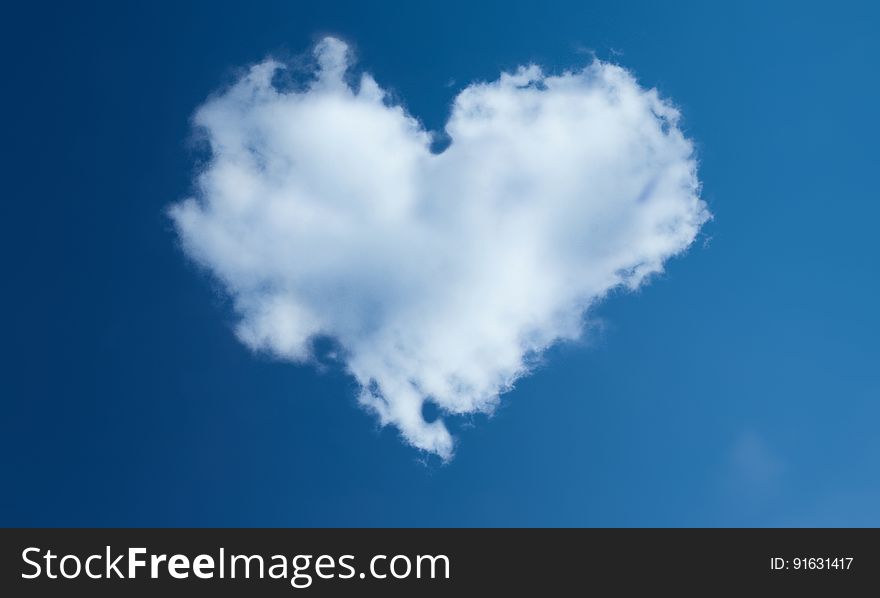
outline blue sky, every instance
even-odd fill
[[[8,91],[3,98],[9,151],[3,207],[6,334],[0,428],[0,525],[238,526],[790,526],[880,524],[878,329],[876,142],[878,11],[867,3],[736,3],[726,7],[704,3],[604,3],[392,4],[160,3],[137,9],[108,4],[36,12],[8,8],[3,39]],[[255,354],[235,339],[233,309],[217,284],[183,257],[165,209],[191,192],[197,151],[191,142],[191,116],[208,95],[236,78],[236,69],[267,57],[299,55],[328,33],[351,42],[362,65],[430,130],[442,129],[457,91],[529,61],[555,71],[587,63],[592,53],[625,66],[680,107],[684,132],[696,142],[703,196],[714,216],[688,254],[668,262],[666,272],[635,293],[615,293],[592,312],[603,324],[582,342],[552,348],[535,374],[520,380],[493,416],[450,423],[459,444],[451,464],[421,456],[356,404],[356,382],[332,366],[320,371]]]

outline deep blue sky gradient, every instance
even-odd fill
[[[4,149],[2,207],[3,351],[0,399],[0,525],[43,526],[699,526],[880,525],[880,316],[878,157],[878,7],[874,3],[734,2],[497,2],[332,2],[170,2],[4,7],[2,21]],[[704,196],[715,216],[696,246],[641,292],[611,296],[593,314],[601,324],[580,344],[554,348],[541,368],[505,397],[496,416],[452,424],[460,443],[453,463],[427,462],[356,405],[354,383],[333,366],[319,371],[252,354],[231,334],[233,315],[215,284],[182,256],[163,210],[187,194],[199,152],[190,141],[190,117],[199,103],[246,65],[270,54],[294,57],[328,32],[352,42],[362,63],[430,129],[442,129],[453,95],[468,83],[532,60],[554,71],[585,63],[592,54],[619,62],[681,106],[688,135],[698,142]]]

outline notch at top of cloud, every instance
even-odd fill
[[[312,81],[303,89],[287,91],[272,85],[281,64],[271,60],[256,65],[232,87],[208,100],[196,113],[195,124],[206,133],[213,157],[197,177],[196,194],[169,209],[185,251],[222,281],[240,318],[236,334],[247,346],[293,361],[309,361],[314,338],[332,336],[343,349],[345,366],[361,387],[359,400],[385,424],[394,424],[409,444],[448,459],[455,443],[441,417],[429,422],[423,417],[423,402],[432,401],[443,416],[493,411],[501,395],[529,370],[530,358],[555,342],[580,336],[585,310],[614,287],[637,288],[648,275],[662,270],[664,261],[688,248],[709,215],[701,200],[692,145],[677,127],[679,112],[652,89],[643,89],[626,69],[596,60],[582,70],[549,77],[536,66],[522,67],[491,82],[471,84],[456,96],[446,131],[452,143],[441,153],[431,153],[432,137],[366,73],[355,88],[345,82],[351,61],[345,42],[327,37],[315,47],[317,64]]]

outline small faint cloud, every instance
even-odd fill
[[[746,430],[737,437],[728,451],[725,482],[731,492],[735,495],[758,501],[762,500],[775,493],[785,469],[785,463],[781,456],[758,434],[752,430]]]

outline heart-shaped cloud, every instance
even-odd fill
[[[558,340],[578,338],[586,309],[615,286],[637,287],[649,274],[661,271],[664,260],[688,248],[709,215],[700,198],[692,145],[677,128],[678,112],[653,90],[642,89],[624,68],[598,61],[579,71],[546,77],[537,66],[523,67],[492,82],[470,85],[456,97],[446,129],[451,142],[442,153],[431,152],[432,136],[366,74],[350,85],[348,46],[328,37],[316,46],[317,66],[312,81],[297,89],[280,89],[274,82],[283,66],[272,60],[254,66],[241,80],[200,107],[194,119],[209,141],[213,157],[198,176],[196,196],[173,206],[170,211],[186,252],[216,275],[231,295],[240,318],[236,333],[247,346],[298,362],[311,359],[314,338],[328,336],[338,341],[346,368],[361,386],[360,400],[386,424],[394,424],[411,445],[449,459],[455,443],[441,418],[426,422],[422,404],[431,400],[443,415],[492,411],[504,391],[529,370],[530,359]]]

